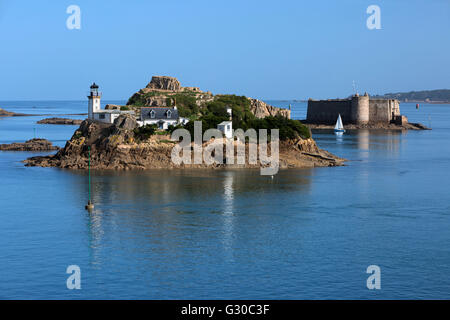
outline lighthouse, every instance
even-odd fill
[[[100,106],[101,95],[102,94],[98,92],[99,87],[95,82],[91,85],[90,89],[90,93],[88,97],[89,102],[88,107],[88,119],[90,120],[94,120],[94,113],[96,113],[100,111],[101,105]]]

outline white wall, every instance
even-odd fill
[[[99,112],[101,108],[100,99],[101,98],[89,98],[88,105],[88,118],[92,120],[93,119],[95,119],[95,115],[94,114],[95,112]]]
[[[95,120],[106,123],[113,123],[113,120],[111,120],[113,116],[117,116],[115,114],[105,113],[94,113],[94,120]],[[104,118],[100,118],[103,116],[104,116]]]
[[[167,130],[169,125],[175,125],[177,124],[177,120],[163,120],[164,121],[163,128],[161,129]],[[152,124],[157,124],[159,129],[159,125],[158,122],[162,120],[155,119],[147,119],[143,121],[143,125]]]
[[[225,137],[230,139],[231,138],[233,137],[232,123],[225,125],[218,125],[218,129],[224,133]]]

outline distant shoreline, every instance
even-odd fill
[[[87,114],[88,113],[84,113],[64,114],[28,114],[11,112],[0,108],[0,117],[20,117],[39,116],[48,116],[46,117],[53,116],[51,117],[60,116],[86,116]]]

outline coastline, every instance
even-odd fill
[[[91,156],[91,169],[114,170],[192,168],[255,168],[268,167],[267,163],[259,160],[255,163],[249,163],[249,157],[250,143],[233,142],[236,148],[240,144],[245,151],[245,164],[233,165],[224,163],[200,164],[175,164],[172,160],[172,150],[177,142],[171,141],[169,135],[154,135],[140,142],[134,131],[135,124],[132,120],[125,117],[115,124],[110,125],[87,120],[83,122],[63,148],[54,155],[33,157],[24,160],[25,166],[55,167],[71,169],[88,169],[89,163],[89,152]],[[320,149],[312,138],[304,139],[300,138],[280,141],[279,146],[279,168],[304,168],[334,166],[342,166],[346,160],[338,157],[324,150]],[[216,141],[212,140],[202,143],[202,148],[206,148]],[[224,156],[227,146],[223,145]],[[270,153],[270,143],[267,148]],[[232,155],[237,156],[234,150]]]

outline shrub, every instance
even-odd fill
[[[157,128],[157,125],[155,124],[147,124],[147,125],[140,127],[134,129],[134,132],[136,139],[141,141],[149,139],[151,135],[152,135],[156,132]]]
[[[279,129],[279,136],[280,140],[294,139],[300,137],[304,139],[307,139],[311,137],[311,133],[308,127],[307,127],[297,120],[288,119],[279,115],[274,117],[272,116],[266,117],[262,119],[254,119],[247,123],[245,130],[252,128],[256,130],[263,129]],[[270,134],[270,131],[267,133]]]

